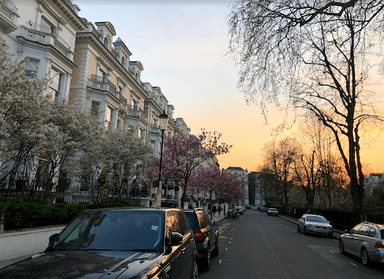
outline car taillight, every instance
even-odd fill
[[[380,241],[377,241],[374,247],[377,248],[384,248],[384,244]]]
[[[195,230],[195,239],[196,241],[203,240],[205,237],[204,233],[200,230],[198,229],[199,230]]]

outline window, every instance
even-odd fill
[[[133,99],[131,101],[131,105],[133,110],[138,111],[138,104],[139,104],[137,100]]]
[[[54,25],[50,23],[47,19],[43,18],[41,20],[40,30],[38,31],[41,31],[45,33],[55,34],[55,29]]]
[[[119,120],[117,120],[117,124],[116,129],[119,130],[121,129],[121,121]]]
[[[62,80],[62,74],[58,71],[54,69],[51,69],[50,76],[49,93],[52,93],[52,95],[56,101],[59,98]]]
[[[31,78],[37,76],[37,72],[39,64],[39,60],[31,58],[29,58],[29,59],[26,63],[26,76]]]
[[[107,75],[104,71],[100,69],[100,72],[102,76],[102,81],[103,83],[107,82]]]
[[[107,37],[105,37],[104,40],[104,44],[109,50],[109,41]]]
[[[99,115],[100,103],[101,102],[92,101],[91,114],[93,116],[97,117]]]
[[[111,109],[108,105],[106,113],[106,129],[111,129],[112,127],[112,107]]]

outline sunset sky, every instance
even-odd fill
[[[216,131],[222,134],[222,142],[234,145],[229,154],[218,156],[221,169],[231,166],[241,167],[254,172],[262,162],[262,149],[265,143],[272,140],[270,128],[266,126],[258,104],[247,105],[237,85],[239,67],[226,55],[229,39],[226,19],[229,12],[229,1],[221,0],[153,1],[139,0],[135,1],[115,0],[73,0],[80,8],[79,16],[84,17],[90,22],[107,21],[112,23],[118,33],[114,40],[120,37],[132,53],[131,61],[140,61],[145,67],[141,77],[143,82],[148,82],[155,86],[159,86],[168,100],[175,108],[175,117],[182,117],[185,121],[193,134],[198,134],[203,127],[208,131]],[[375,132],[363,146],[363,160],[369,164],[369,170],[373,172],[384,172],[384,137]],[[281,118],[271,110],[270,127],[277,125]],[[288,136],[290,132],[278,136],[282,138]]]

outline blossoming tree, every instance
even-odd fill
[[[228,145],[224,143],[219,143],[221,136],[221,134],[214,132],[208,132],[203,129],[198,136],[192,135],[187,139],[178,137],[167,138],[164,142],[164,150],[163,155],[161,180],[164,181],[164,178],[168,178],[168,181],[172,181],[174,186],[179,186],[183,191],[181,199],[181,208],[184,208],[184,204],[188,190],[191,184],[190,181],[191,176],[197,171],[198,167],[219,155],[228,153],[232,145]],[[153,162],[152,168],[148,173],[152,173],[153,178],[158,177],[159,163],[158,159]]]

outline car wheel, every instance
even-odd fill
[[[301,232],[300,227],[301,226],[297,225],[297,231],[300,233]]]
[[[198,270],[197,259],[195,259],[193,266],[192,273],[190,278],[193,279],[198,279]]]
[[[366,248],[363,247],[361,251],[361,259],[362,263],[364,266],[368,266],[370,262],[369,256],[367,251]]]
[[[219,252],[219,241],[217,237],[216,241],[216,245],[214,251],[212,252],[212,256],[218,256]]]
[[[211,257],[210,248],[208,245],[207,249],[207,253],[205,257],[204,258],[202,266],[203,270],[209,271],[208,270],[210,269],[211,261]]]
[[[342,240],[340,238],[339,241],[339,253],[341,254],[345,254],[344,245]]]

